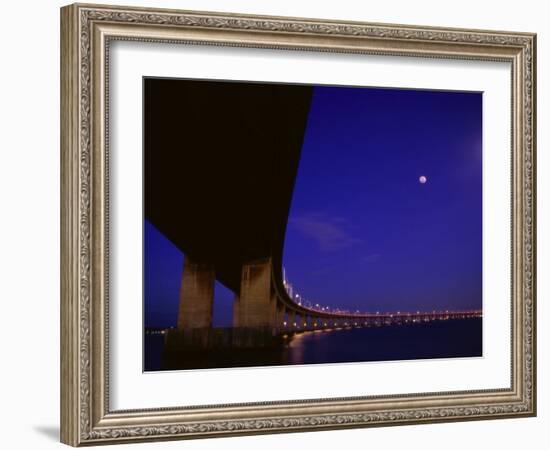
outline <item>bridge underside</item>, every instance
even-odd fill
[[[236,293],[235,326],[269,327],[281,315],[282,303],[291,301],[285,296],[282,280],[282,254],[287,221],[313,89],[311,86],[146,78],[144,82],[144,169],[145,217],[186,255],[185,272],[182,277],[178,328],[211,327],[213,284],[215,278]]]
[[[244,262],[269,257],[282,251],[287,218],[311,99],[312,87],[304,86],[164,79],[146,79],[144,83],[145,103],[145,217],[187,255],[196,261],[213,264],[218,279],[235,292],[240,291],[241,267]]]

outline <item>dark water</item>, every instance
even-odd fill
[[[265,349],[249,351],[227,349],[217,352],[198,352],[169,357],[164,354],[164,335],[145,335],[145,371],[200,368],[243,367],[273,365],[331,363],[422,359],[482,356],[482,318],[450,320],[408,325],[307,332],[287,337],[284,344],[274,349]]]

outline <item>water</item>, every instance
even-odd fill
[[[482,318],[472,318],[393,326],[307,332],[287,337],[284,345],[272,350],[247,351],[229,350],[192,355],[188,354],[170,361],[163,357],[164,339],[163,335],[145,335],[145,371],[199,368],[243,367],[273,365],[306,364],[402,360],[482,356]]]

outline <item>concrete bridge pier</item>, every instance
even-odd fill
[[[289,310],[287,313],[287,329],[293,331],[295,330],[296,316],[296,314],[294,310]]]
[[[303,317],[300,313],[296,313],[295,316],[295,328],[294,326],[295,331],[303,331]]]
[[[189,257],[185,257],[180,292],[180,299],[177,326],[179,330],[187,330],[201,328],[210,328],[212,325],[212,318],[214,291],[215,273],[214,268],[208,264],[195,261]]]
[[[286,311],[284,305],[277,305],[276,312],[276,320],[274,326],[274,331],[277,332],[280,330],[285,328],[285,315]]]
[[[241,278],[240,295],[235,299],[234,308],[234,327],[251,328],[273,327],[276,317],[277,301],[272,289],[271,274],[271,258],[259,260],[243,264]]]

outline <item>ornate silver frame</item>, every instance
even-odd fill
[[[535,171],[536,35],[527,33],[424,27],[320,20],[75,4],[61,8],[61,389],[61,441],[73,446],[155,440],[222,436],[481,419],[534,416],[536,412],[536,283],[535,274],[536,250]],[[110,411],[108,395],[108,302],[106,297],[108,244],[106,236],[108,199],[106,193],[107,137],[106,72],[109,44],[113,39],[208,44],[214,45],[445,58],[509,61],[512,67],[512,349],[512,383],[509,389],[294,401],[149,410]]]

